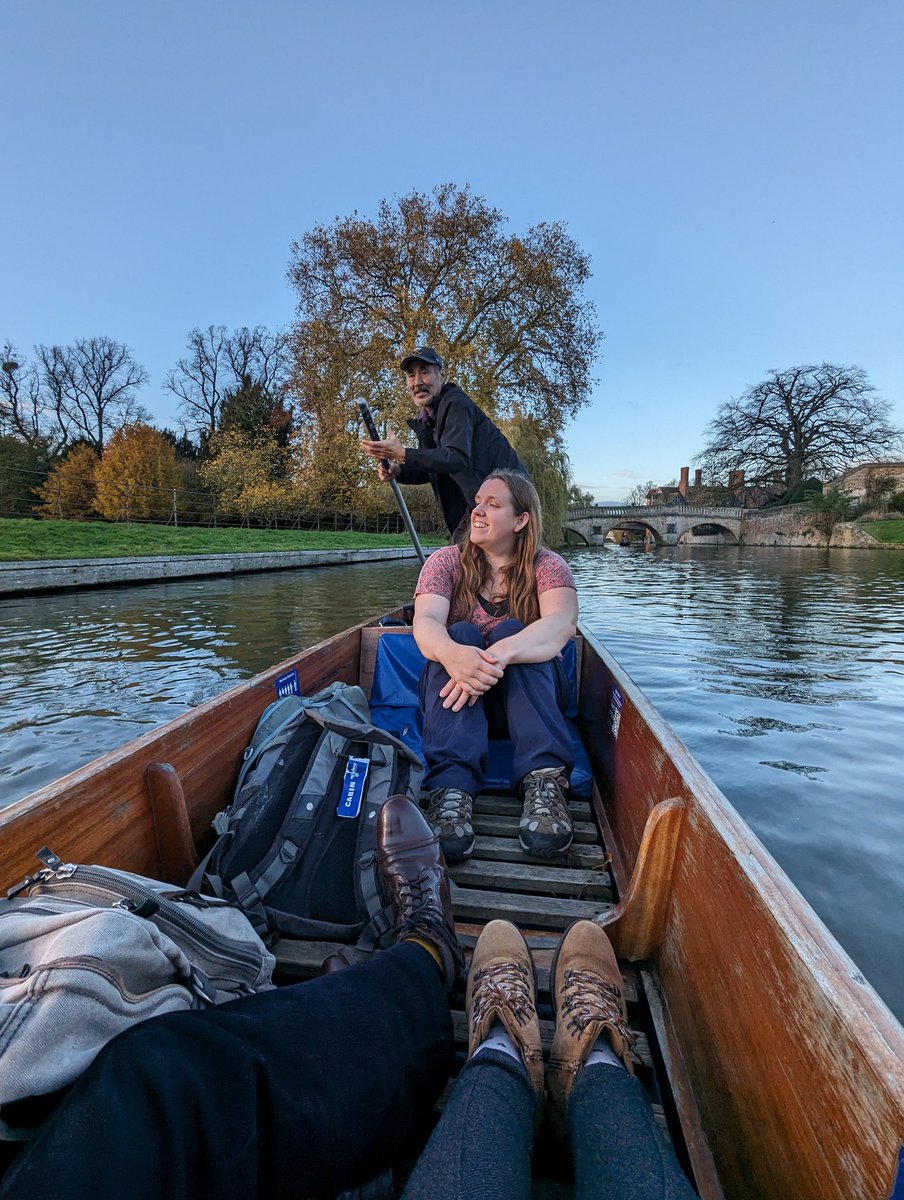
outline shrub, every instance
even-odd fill
[[[42,502],[36,510],[41,517],[52,519],[88,520],[97,515],[94,505],[96,490],[95,477],[99,461],[92,446],[81,444],[72,449],[61,462],[51,469],[44,484],[34,490]]]

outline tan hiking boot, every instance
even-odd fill
[[[630,1073],[634,1074],[630,1053],[636,1037],[628,1026],[623,991],[623,981],[609,939],[602,928],[590,920],[580,920],[571,926],[563,937],[553,961],[550,976],[550,989],[556,1012],[556,1030],[547,1072],[547,1082],[551,1105],[558,1116],[564,1120],[568,1099],[577,1075],[601,1034],[607,1034],[609,1043]]]
[[[539,1024],[536,1007],[536,988],[534,967],[527,944],[515,925],[503,920],[493,920],[483,930],[476,945],[467,982],[466,1005],[468,1020],[470,1057],[485,1038],[496,1019],[502,1024],[521,1054],[534,1092],[539,1098],[543,1089],[543,1064]]]

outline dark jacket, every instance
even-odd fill
[[[437,401],[430,421],[421,417],[407,421],[418,437],[419,448],[407,450],[399,481],[412,484],[430,483],[439,502],[450,533],[454,532],[465,515],[473,508],[476,492],[483,481],[493,470],[510,469],[528,475],[527,469],[502,433],[477,405],[455,384],[446,382]]]

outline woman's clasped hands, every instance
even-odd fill
[[[452,643],[448,657],[442,664],[451,678],[439,692],[443,700],[443,708],[458,712],[466,705],[473,705],[479,697],[503,677],[504,668],[497,655],[486,649]]]

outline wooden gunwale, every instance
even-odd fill
[[[590,633],[585,632],[579,723],[598,779],[606,780],[598,800],[600,825],[611,830],[619,857],[615,878],[630,878],[652,806],[671,796],[684,802],[685,812],[672,875],[669,903],[656,961],[662,1001],[660,1028],[667,1055],[684,1063],[687,1103],[698,1112],[705,1140],[697,1157],[689,1143],[700,1192],[739,1198],[792,1197],[798,1200],[889,1196],[904,1132],[904,1031],[815,913],[645,696]],[[612,688],[622,693],[617,738],[612,731]],[[712,1178],[712,1160],[718,1165],[718,1182]]]

